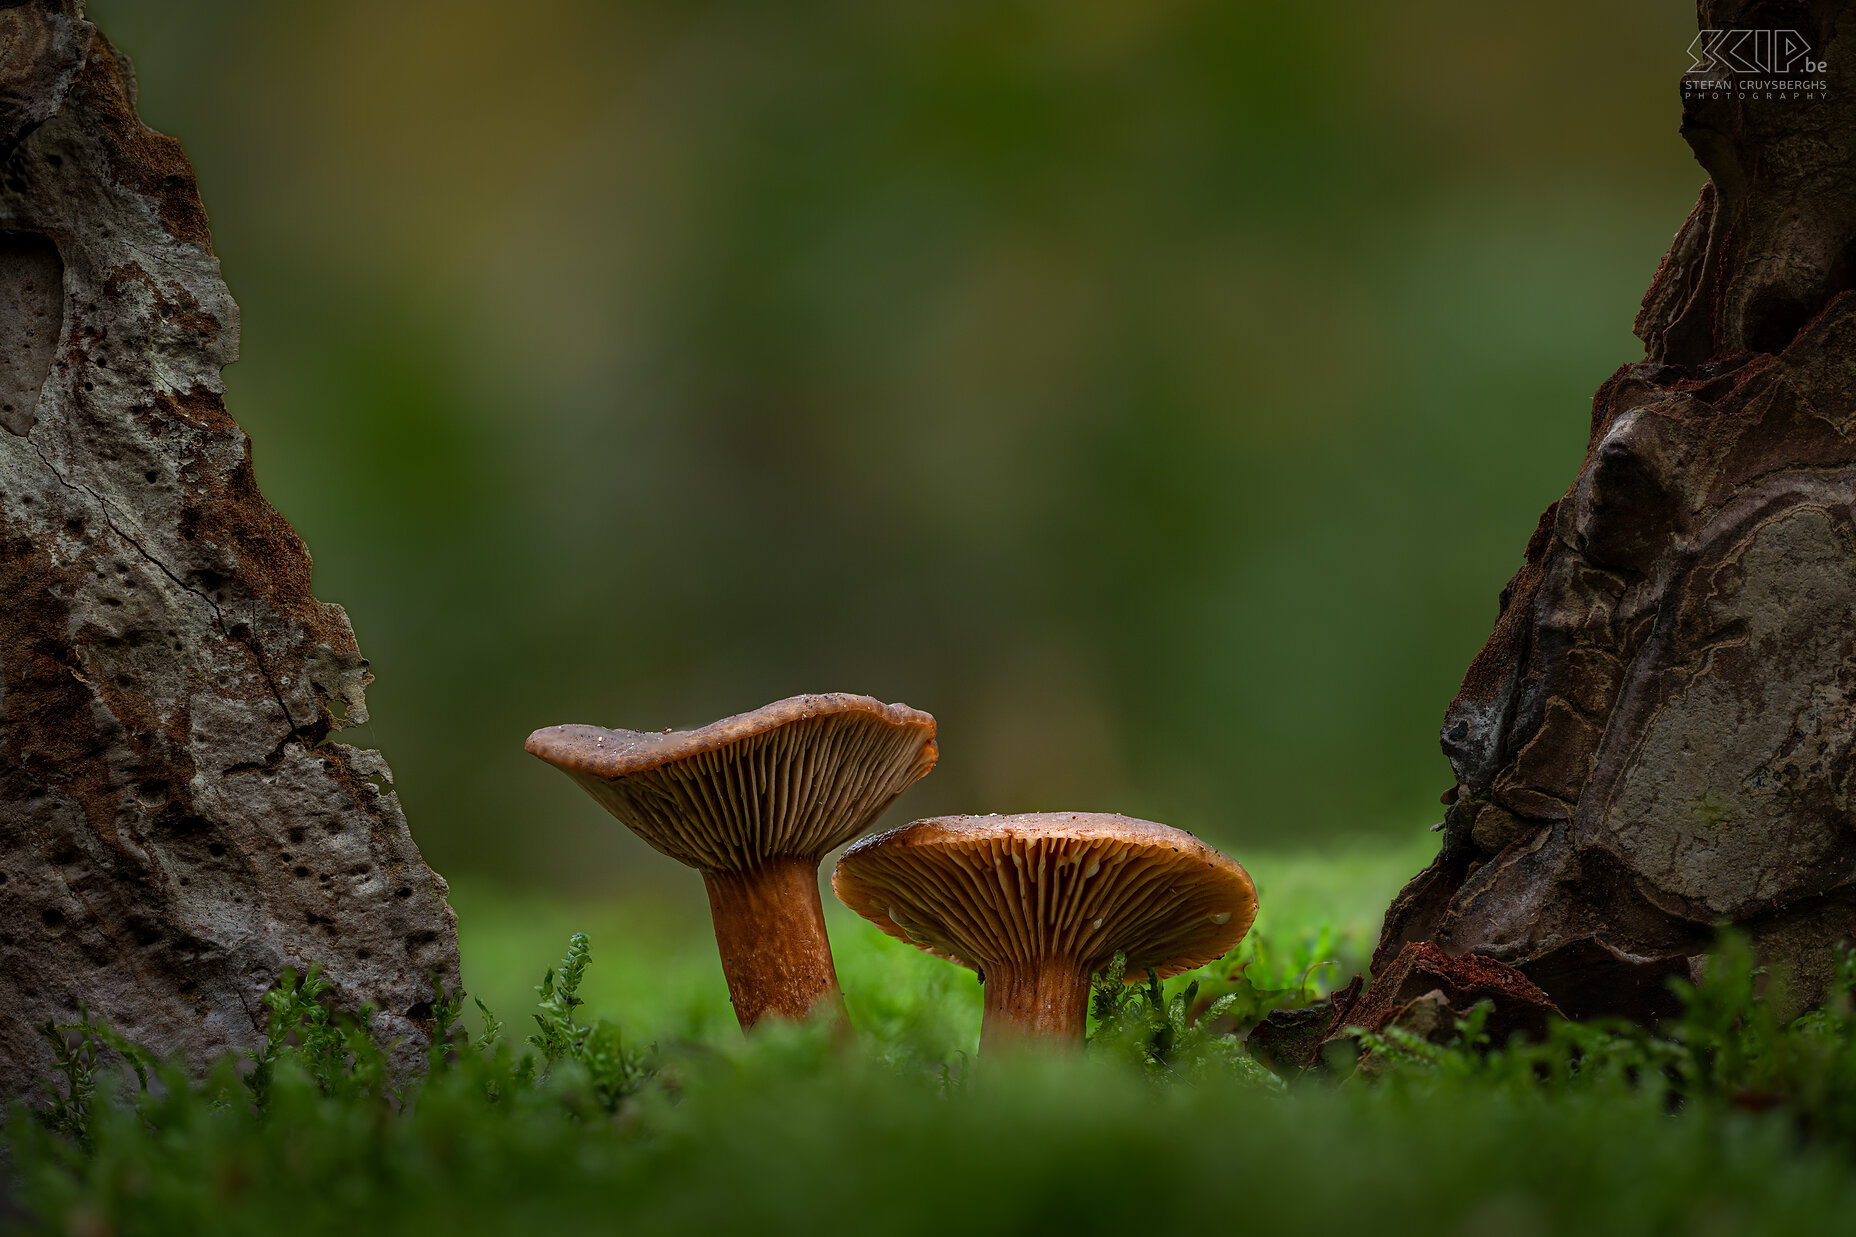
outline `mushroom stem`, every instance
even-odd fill
[[[1033,1040],[1065,1047],[1081,1046],[1085,1039],[1092,974],[1089,968],[1070,958],[1046,958],[989,966],[985,970],[981,1052],[991,1053],[1018,1041]]]
[[[738,1020],[745,1031],[768,1015],[805,1020],[822,1001],[839,1002],[839,990],[823,916],[816,859],[776,855],[745,871],[704,871],[721,962]]]

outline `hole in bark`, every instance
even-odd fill
[[[294,870],[294,875],[300,878],[305,878],[310,875],[310,871],[308,867],[304,866],[297,866]]]
[[[1758,296],[1749,308],[1746,335],[1747,346],[1754,351],[1772,354],[1782,352],[1796,336],[1810,318],[1812,312],[1801,300],[1774,289],[1769,289]]]
[[[306,834],[305,828],[301,826],[297,826],[289,828],[288,835],[288,839],[293,844],[301,843],[304,839]]]
[[[356,956],[358,960],[364,961],[369,960],[372,956],[371,951],[365,948],[356,949]]]
[[[216,842],[208,843],[207,850],[209,855],[216,858],[225,856],[226,848],[222,843]]]
[[[55,929],[62,926],[65,921],[62,912],[55,908],[48,908],[41,912],[41,920],[46,927]]]
[[[393,896],[397,899],[403,900],[410,899],[412,892],[412,888],[403,886],[396,890]]]
[[[63,332],[50,330],[41,320],[63,318],[63,265],[54,242],[35,231],[0,230],[0,426],[20,437],[29,433],[36,421],[35,411],[41,390],[50,374],[57,338]]]

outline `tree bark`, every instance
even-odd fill
[[[225,410],[220,370],[237,356],[237,310],[222,282],[190,165],[176,142],[145,128],[136,116],[130,67],[83,17],[81,0],[36,0],[0,9],[0,451],[0,1090],[26,1090],[50,1061],[35,1028],[89,1008],[150,1049],[200,1062],[261,1037],[262,995],[285,967],[321,962],[341,1006],[375,1006],[377,1030],[415,1056],[434,983],[458,986],[455,922],[443,882],[422,863],[380,755],[328,741],[335,729],[365,720],[366,669],[344,611],[311,596],[309,558],[298,536],[257,490],[247,438]]]
[[[1623,367],[1596,393],[1589,449],[1573,486],[1542,515],[1520,570],[1503,591],[1496,626],[1446,713],[1441,742],[1456,775],[1440,855],[1392,904],[1374,962],[1379,969],[1409,940],[1432,940],[1453,954],[1480,953],[1520,966],[1567,1011],[1632,1013],[1652,979],[1709,948],[1719,925],[1736,925],[1791,976],[1793,997],[1809,1002],[1822,992],[1836,941],[1856,938],[1856,828],[1852,828],[1850,761],[1856,714],[1856,304],[1856,19],[1849,4],[1701,0],[1701,30],[1796,29],[1821,67],[1771,65],[1752,75],[1718,63],[1729,89],[1685,89],[1682,132],[1710,179],[1655,275],[1635,325],[1646,359]],[[1807,98],[1748,86],[1753,77],[1825,82]]]

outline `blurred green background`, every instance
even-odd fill
[[[532,727],[573,720],[645,729],[699,723],[804,690],[858,690],[936,713],[944,761],[894,812],[1116,809],[1186,827],[1244,854],[1420,840],[1450,779],[1434,731],[1540,510],[1568,484],[1584,446],[1591,392],[1615,366],[1642,355],[1628,328],[1642,291],[1703,178],[1675,132],[1693,6],[1577,0],[1538,12],[1465,0],[1297,5],[1174,0],[549,3],[92,0],[90,13],[139,66],[143,117],[186,142],[243,321],[243,359],[228,371],[231,409],[253,436],[260,483],[313,549],[319,595],[344,604],[379,677],[358,743],[384,748],[424,853],[447,875],[580,894],[684,880],[520,745]]]

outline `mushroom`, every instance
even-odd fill
[[[1242,866],[1182,830],[1113,814],[1048,813],[1005,816],[956,816],[921,820],[861,841],[843,853],[832,879],[838,899],[889,934],[978,971],[984,986],[983,1052],[1024,1037],[1074,1045],[1084,1039],[1092,975],[1121,951],[1126,957],[1128,982],[1143,982],[1151,970],[1166,978],[1222,957],[1246,934],[1256,914],[1255,888]]]
[[[738,1019],[745,1030],[769,1014],[804,1019],[820,1001],[837,1001],[838,984],[824,924],[817,871],[822,855],[859,834],[910,785],[936,764],[935,719],[927,713],[851,693],[797,696],[693,730],[646,733],[567,724],[534,731],[525,750],[567,773],[606,809],[657,850],[701,872],[708,892],[721,961]]]

